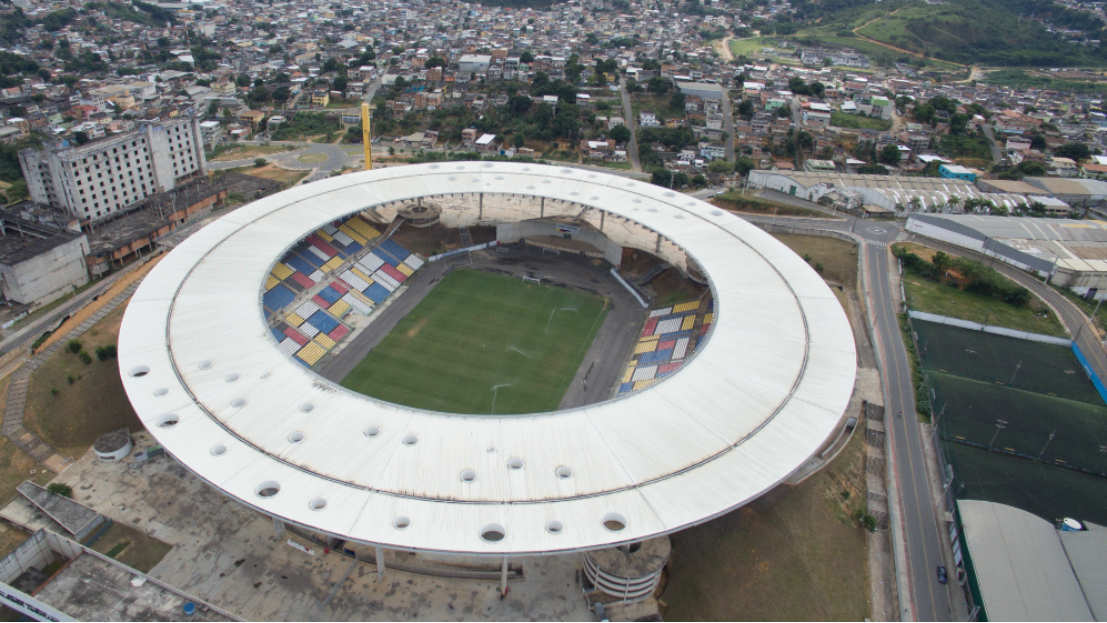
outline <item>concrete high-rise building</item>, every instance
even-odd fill
[[[61,142],[45,143],[45,150],[29,149],[19,152],[20,161],[31,198],[36,202],[63,208],[82,220],[97,220],[119,212],[151,195],[174,189],[179,183],[206,174],[206,166],[199,120],[187,118],[144,123],[136,130],[93,141],[80,146],[71,146]]]

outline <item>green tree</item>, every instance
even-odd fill
[[[1055,150],[1054,155],[1058,157],[1070,158],[1075,161],[1080,161],[1088,159],[1091,155],[1090,150],[1086,144],[1073,142],[1064,145]]]
[[[893,143],[882,148],[879,154],[879,161],[884,164],[894,166],[898,165],[901,159],[901,155],[898,146]]]
[[[623,144],[627,143],[631,138],[631,131],[624,124],[618,124],[609,130],[609,137],[618,143]]]

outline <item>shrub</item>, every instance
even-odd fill
[[[51,396],[56,396],[59,394],[59,390],[55,387],[52,387],[50,390]]]
[[[104,361],[109,358],[113,358],[117,356],[117,347],[113,344],[108,345],[100,346],[95,349],[95,351],[97,356],[100,361]]]
[[[79,353],[82,349],[82,343],[78,340],[73,340],[68,341],[67,346],[68,351],[74,354]]]
[[[73,493],[72,489],[70,486],[60,483],[51,483],[46,486],[47,490],[56,494],[71,498]]]
[[[254,166],[258,168],[265,166],[267,162],[265,158],[256,158],[254,161]]]
[[[82,362],[86,364],[90,364],[92,360],[91,355],[86,351],[82,350],[78,355],[78,357]]]
[[[35,341],[32,345],[32,351],[36,350],[49,338],[53,331],[47,331],[40,335]]]
[[[70,385],[71,385],[78,379],[71,374],[67,376],[67,380]]]

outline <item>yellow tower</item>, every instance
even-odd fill
[[[361,109],[361,114],[363,130],[363,141],[365,165],[366,170],[372,170],[371,141],[371,116],[369,110],[369,104],[363,101]]]

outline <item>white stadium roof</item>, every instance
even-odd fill
[[[126,391],[140,419],[170,454],[212,486],[266,514],[328,534],[387,547],[476,554],[547,553],[605,547],[682,529],[750,502],[788,477],[824,445],[840,423],[852,393],[856,368],[853,335],[839,302],[820,277],[795,253],[751,224],[699,200],[646,183],[602,173],[540,165],[464,162],[397,167],[332,178],[266,197],[225,216],[184,241],[152,270],[128,305],[119,340],[119,361]],[[297,241],[326,223],[377,204],[434,195],[484,192],[544,197],[589,205],[643,224],[685,249],[709,277],[715,297],[715,321],[708,341],[680,370],[653,387],[621,398],[566,411],[517,416],[466,416],[429,412],[387,403],[352,392],[326,380],[280,353],[263,317],[259,294],[272,265]],[[506,536],[496,543],[480,536],[495,524]],[[611,532],[603,523],[616,516],[626,527]],[[265,498],[257,492],[275,484],[280,492]],[[462,470],[476,471],[476,481],[462,482]],[[298,444],[288,440],[293,431],[304,435]],[[178,419],[175,427],[158,427],[166,419]]]

